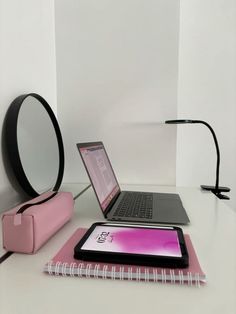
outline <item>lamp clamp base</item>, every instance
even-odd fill
[[[230,188],[221,186],[219,186],[217,190],[215,187],[216,186],[201,185],[201,189],[208,191],[210,191],[216,195],[219,199],[223,199],[227,200],[231,199],[227,196],[220,193],[222,192],[230,192]]]

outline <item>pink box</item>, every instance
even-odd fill
[[[48,239],[56,233],[64,224],[70,220],[73,214],[74,204],[73,195],[69,192],[58,192],[51,198],[50,197],[56,192],[49,191],[51,192],[44,193],[37,197],[25,203],[19,205],[3,214],[2,218],[3,242],[3,248],[8,251],[32,254],[36,252],[42,245],[46,243]],[[26,209],[21,213],[17,213],[17,211],[27,204],[34,204]],[[50,198],[46,201],[39,204],[35,204],[44,200]]]

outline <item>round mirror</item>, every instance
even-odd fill
[[[47,102],[38,94],[32,93],[17,97],[11,104],[6,115],[5,126],[5,136],[6,148],[11,166],[19,184],[28,195],[34,197],[46,191],[50,190],[57,191],[59,188],[62,180],[64,169],[64,151],[62,137],[57,120],[52,110]]]

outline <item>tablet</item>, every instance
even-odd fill
[[[178,227],[150,226],[126,224],[98,223],[94,223],[88,230],[84,236],[74,248],[74,258],[82,260],[124,264],[147,265],[147,266],[179,268],[187,267],[189,259],[182,229]]]

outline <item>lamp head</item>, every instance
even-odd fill
[[[181,119],[177,120],[166,120],[165,123],[168,124],[181,124],[194,123],[194,120],[184,119]]]

